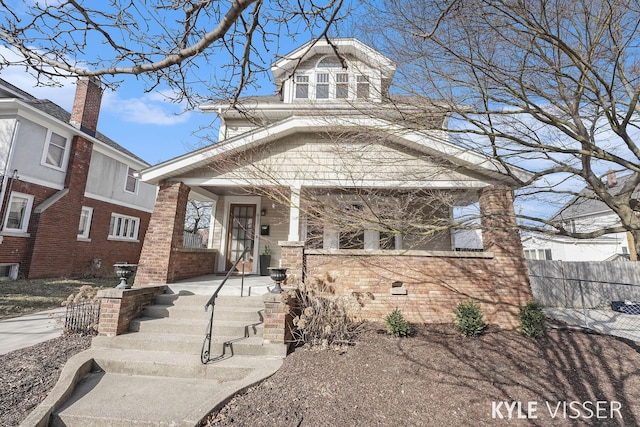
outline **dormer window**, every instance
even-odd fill
[[[329,73],[317,73],[316,76],[316,99],[329,99]]]
[[[300,99],[309,99],[309,76],[305,75],[296,75],[295,94],[295,98]]]
[[[337,99],[347,99],[349,95],[349,74],[345,73],[337,73],[336,76],[336,90],[335,95]]]
[[[357,76],[356,98],[361,99],[368,99],[370,96],[370,87],[368,78],[365,76],[359,75],[361,76]]]

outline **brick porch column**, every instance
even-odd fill
[[[300,241],[281,241],[277,243],[282,248],[281,257],[281,267],[287,267],[287,277],[285,284],[290,287],[298,287],[303,283],[305,278],[304,257],[304,247],[305,243]]]
[[[142,286],[148,284],[165,284],[174,281],[174,272],[173,265],[176,261],[175,257],[178,250],[182,248],[186,208],[190,188],[181,182],[161,182],[154,209],[144,241],[134,286]]]
[[[503,327],[514,328],[519,324],[519,307],[524,305],[533,298],[531,291],[528,272],[514,210],[512,188],[508,186],[490,186],[480,190],[479,201],[482,220],[482,234],[484,250],[493,252],[494,256],[495,303],[497,307],[494,322]]]

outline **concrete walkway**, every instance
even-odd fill
[[[0,322],[0,354],[5,354],[15,350],[31,346],[60,336],[63,330],[63,326],[65,311],[64,307],[58,308],[29,315],[2,320]]]

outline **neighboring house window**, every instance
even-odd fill
[[[18,273],[19,264],[0,264],[0,280],[9,280],[9,279],[13,280],[17,279]]]
[[[87,207],[82,207],[79,225],[77,237],[83,239],[88,239],[89,237],[91,222],[92,218],[93,208]]]
[[[135,175],[138,172],[129,166],[126,179],[125,190],[128,192],[132,193],[136,193],[137,192],[138,184],[138,180]]]
[[[552,253],[551,249],[528,249],[524,250],[524,252],[526,260],[527,259],[542,260],[552,260]]]
[[[137,240],[139,227],[140,218],[122,215],[113,213],[111,219],[109,233],[109,238],[129,240]]]
[[[56,168],[62,169],[64,165],[65,156],[67,151],[68,145],[68,140],[64,137],[53,132],[51,132],[49,138],[47,146],[45,148],[45,157],[44,162],[48,165],[52,166]]]
[[[337,73],[336,76],[336,86],[335,97],[338,99],[344,99],[348,98],[349,92],[349,75],[346,73]]]
[[[368,99],[370,95],[370,87],[369,82],[366,76],[357,76],[356,97],[359,99]]]
[[[329,99],[329,73],[320,73],[316,75],[316,99]]]
[[[5,219],[4,230],[8,231],[25,232],[27,231],[34,196],[16,192],[12,192],[9,203],[9,207]]]
[[[300,99],[304,99],[309,98],[309,76],[303,75],[296,76],[295,94],[295,98]]]

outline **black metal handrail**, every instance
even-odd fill
[[[223,280],[212,295],[204,307],[205,311],[207,311],[210,305],[212,308],[207,330],[201,351],[201,363],[206,364],[210,361],[211,343],[211,338],[215,305],[215,301],[220,291],[237,266],[244,258],[247,252],[248,252],[253,248],[249,245],[242,253],[234,263],[227,273]],[[223,357],[225,350],[223,346]]]

